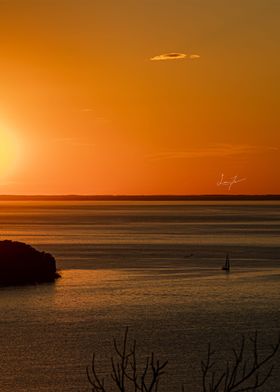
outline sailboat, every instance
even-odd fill
[[[227,253],[225,263],[222,267],[222,270],[228,271],[229,273],[230,269],[230,263],[229,256]]]

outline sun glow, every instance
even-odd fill
[[[6,178],[7,175],[14,171],[14,170],[18,165],[20,148],[19,147],[19,141],[14,132],[9,132],[0,127],[0,179]]]

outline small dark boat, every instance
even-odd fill
[[[227,253],[226,258],[226,260],[224,265],[222,266],[222,270],[224,270],[228,272],[230,271],[230,263],[229,256]]]

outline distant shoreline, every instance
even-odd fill
[[[227,195],[229,194],[217,195],[211,195],[0,195],[0,201],[236,201],[275,201],[280,200],[280,195],[273,194],[255,195]]]

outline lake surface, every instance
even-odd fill
[[[51,252],[56,258],[62,277],[56,283],[37,286],[0,288],[0,390],[4,392],[90,391],[85,372],[86,366],[90,365],[92,353],[96,351],[98,367],[103,374],[109,371],[113,335],[120,339],[128,325],[130,336],[138,340],[140,357],[152,351],[162,360],[169,360],[162,391],[179,391],[182,382],[187,392],[201,391],[200,360],[206,356],[207,342],[211,341],[217,352],[217,358],[222,361],[230,356],[232,346],[237,345],[242,334],[251,337],[258,329],[260,340],[260,354],[264,355],[269,345],[277,340],[280,324],[280,202],[202,202],[124,202],[17,202],[0,202],[0,239],[9,239],[27,242],[39,249]],[[280,359],[278,355],[275,373],[265,391],[278,391]],[[230,255],[232,268],[229,274],[221,270],[227,251]]]

